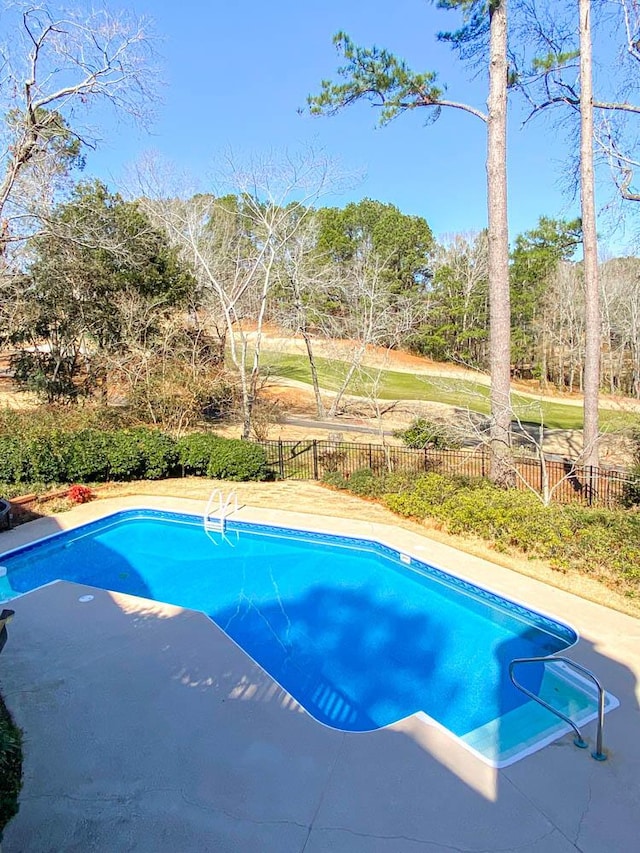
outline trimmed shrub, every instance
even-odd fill
[[[340,472],[328,471],[322,475],[322,482],[333,488],[348,490],[348,481]]]
[[[219,444],[222,438],[213,433],[194,433],[180,438],[177,443],[178,462],[182,467],[185,474],[191,474],[197,476],[205,476],[215,447]]]
[[[429,473],[415,477],[403,488],[397,489],[393,494],[385,493],[384,502],[389,508],[402,515],[421,519],[428,516],[439,517],[438,510],[449,497],[458,493],[463,486],[473,488],[469,481],[459,480],[434,473]]]
[[[127,430],[119,430],[110,434],[108,440],[109,478],[123,481],[142,478],[144,469],[144,454],[136,435]]]
[[[25,453],[25,442],[11,435],[0,435],[0,482],[13,483],[18,483],[30,480],[30,472],[28,460]]]
[[[168,476],[176,467],[178,457],[175,439],[157,430],[142,428],[133,428],[116,431],[110,434],[108,447],[109,465],[109,476],[115,480],[148,479],[161,479]]]
[[[175,438],[158,430],[140,428],[128,431],[137,442],[142,452],[144,463],[142,476],[147,479],[164,479],[174,472],[177,466],[178,456]]]
[[[640,513],[634,511],[595,509],[574,505],[545,507],[536,496],[529,492],[501,489],[482,479],[450,478],[432,473],[420,475],[388,474],[376,477],[369,472],[356,472],[355,480],[332,474],[323,478],[329,485],[362,494],[364,490],[373,497],[377,491],[386,506],[402,515],[418,519],[432,518],[441,522],[449,533],[475,535],[491,543],[498,550],[514,548],[526,554],[548,560],[553,567],[562,570],[569,568],[594,576],[631,597],[638,596],[640,588]]]
[[[556,562],[560,567],[577,566],[591,573],[612,572],[634,585],[635,589],[627,592],[631,595],[637,595],[640,591],[640,513],[633,511],[594,510],[576,506],[566,507],[566,512],[571,524],[572,536],[564,542],[562,552]]]
[[[266,453],[260,446],[249,443],[239,439],[220,439],[213,446],[207,470],[207,476],[214,479],[224,479],[240,481],[253,480],[257,481],[267,479],[269,475]]]
[[[95,429],[85,429],[67,436],[68,443],[66,451],[66,480],[73,482],[100,482],[108,479],[110,471],[111,434]]]
[[[28,479],[49,483],[64,482],[66,474],[66,461],[65,456],[66,452],[67,436],[63,433],[54,430],[47,434],[38,434],[26,439],[24,448],[28,467]]]
[[[457,449],[461,447],[461,441],[451,428],[442,423],[421,418],[416,418],[407,429],[394,431],[394,435],[402,440],[407,447],[418,449],[432,448],[441,450],[452,449]]]
[[[382,493],[383,477],[379,476],[370,468],[361,468],[354,471],[349,477],[347,483],[348,490],[354,494],[365,497],[378,497]]]
[[[488,483],[480,488],[471,489],[462,488],[446,499],[441,505],[438,515],[445,522],[450,533],[469,533],[494,541],[499,547],[514,546],[527,553],[549,558],[556,555],[566,539],[573,533],[561,507],[544,507],[536,496],[527,492],[500,489]]]

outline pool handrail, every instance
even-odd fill
[[[583,738],[580,730],[576,724],[567,716],[517,681],[514,672],[516,666],[520,664],[533,663],[540,663],[544,664],[558,662],[573,668],[589,678],[594,682],[598,691],[598,711],[596,741],[595,749],[591,754],[594,759],[600,761],[606,760],[607,756],[603,749],[603,736],[605,705],[605,691],[597,677],[589,669],[566,657],[554,655],[518,658],[513,659],[509,665],[509,676],[515,687],[567,723],[575,732],[574,744],[580,748],[587,748],[588,744]]]
[[[235,490],[230,491],[226,496],[220,488],[215,488],[211,493],[203,517],[205,531],[215,529],[217,529],[224,534],[226,525],[226,519],[229,514],[238,511],[238,503],[237,494]],[[213,507],[216,497],[218,499],[217,516],[217,520],[215,517]]]

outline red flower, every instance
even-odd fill
[[[82,485],[77,484],[70,487],[68,491],[68,498],[73,502],[79,504],[85,503],[93,499],[94,495],[90,488]]]

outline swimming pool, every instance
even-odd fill
[[[555,717],[517,691],[509,681],[508,666],[512,658],[546,655],[564,650],[578,640],[573,628],[374,541],[228,521],[225,535],[203,530],[202,518],[152,510],[130,510],[117,513],[1,556],[0,601],[60,579],[144,597],[204,612],[319,722],[345,731],[367,731],[386,726],[417,712],[427,716],[498,767],[566,730]],[[594,714],[595,699],[573,675],[546,671],[543,665],[528,667],[521,680],[565,711],[582,718]]]

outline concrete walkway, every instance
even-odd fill
[[[85,851],[256,851],[262,853],[435,853],[443,851],[526,851],[530,853],[635,853],[640,847],[640,715],[637,704],[640,673],[640,622],[411,533],[380,525],[246,508],[239,512],[244,519],[381,537],[393,545],[572,623],[583,637],[570,656],[597,672],[622,705],[606,717],[605,744],[611,753],[608,762],[596,763],[567,737],[500,772],[479,761],[445,733],[412,717],[387,729],[365,734],[345,734],[318,724],[204,615],[131,597],[60,582],[13,600],[16,615],[0,663],[0,682],[10,708],[25,736],[25,775],[20,812],[6,830],[3,853]],[[100,501],[59,517],[39,520],[2,536],[2,549],[138,501]],[[148,498],[145,506],[202,511],[201,503]],[[84,604],[78,599],[86,592],[95,597]]]

